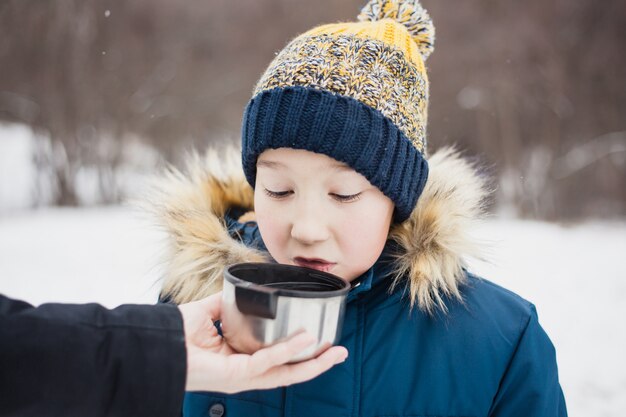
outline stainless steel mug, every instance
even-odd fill
[[[308,348],[290,361],[296,362],[312,358],[339,341],[347,296],[351,285],[346,281],[332,274],[302,267],[267,263],[243,263],[228,266],[224,272],[223,300],[221,321],[223,334],[227,342],[236,350],[243,353],[253,353],[259,349],[287,339],[300,332],[307,331],[317,337],[318,343]]]

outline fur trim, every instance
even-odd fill
[[[168,232],[170,239],[168,251],[166,255],[166,270],[161,295],[169,296],[175,303],[183,303],[199,299],[221,290],[223,269],[228,265],[240,262],[260,262],[267,261],[266,255],[247,247],[229,235],[224,219],[224,214],[229,207],[253,208],[253,190],[246,181],[239,160],[239,155],[232,149],[223,155],[214,150],[209,150],[203,159],[195,152],[187,159],[187,173],[185,174],[172,167],[168,168],[164,176],[154,180],[146,207],[155,215],[159,224]]]
[[[246,247],[228,234],[223,218],[224,213],[231,205],[253,210],[253,190],[245,181],[238,153],[231,148],[226,158],[220,158],[215,150],[209,151],[204,159],[194,153],[187,163],[187,175],[171,167],[165,176],[155,182],[150,204],[171,238],[168,268],[162,292],[179,304],[201,298],[221,289],[223,268],[231,263],[268,260],[267,255]],[[446,311],[445,298],[462,298],[458,287],[464,280],[464,256],[479,257],[479,249],[470,236],[473,225],[482,215],[484,199],[488,194],[484,179],[478,176],[477,170],[453,149],[445,148],[429,157],[429,180],[409,219],[391,228],[390,235],[399,245],[400,251],[395,254],[394,286],[406,285],[412,304],[432,314],[438,309]]]
[[[400,253],[396,254],[394,286],[403,283],[408,276],[408,290],[412,306],[417,305],[423,310],[432,313],[438,308],[445,312],[446,308],[444,298],[454,298],[461,300],[459,285],[465,281],[464,269],[465,265],[464,257],[481,258],[481,249],[471,234],[476,222],[483,216],[485,199],[489,195],[485,178],[480,177],[475,167],[464,159],[452,148],[445,148],[429,157],[429,177],[425,188],[409,218],[401,224],[393,226],[389,236],[400,245]]]

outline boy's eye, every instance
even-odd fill
[[[361,195],[361,193],[360,192],[352,195],[344,195],[332,193],[330,195],[335,199],[338,201],[343,202],[350,202],[355,201],[359,199]]]
[[[265,194],[272,198],[278,199],[283,198],[287,196],[293,192],[291,191],[272,191],[265,188],[264,187]]]
[[[359,193],[350,195],[345,195],[333,193],[329,194],[332,198],[340,202],[346,203],[355,201],[359,199],[361,195],[360,191]],[[274,199],[280,199],[285,198],[294,192],[290,190],[286,191],[274,191],[264,188],[265,194]]]

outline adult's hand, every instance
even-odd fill
[[[286,364],[289,360],[316,341],[312,335],[305,333],[296,336],[287,341],[260,350],[251,355],[237,353],[219,336],[213,322],[221,317],[221,292],[199,301],[178,306],[183,316],[187,358],[187,368],[186,391],[208,391],[230,393],[256,389],[269,389],[301,382],[311,379],[326,371],[336,364],[343,362],[349,354],[344,347],[336,346],[330,348],[316,358],[295,364]]]

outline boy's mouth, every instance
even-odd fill
[[[298,266],[305,267],[318,270],[324,272],[329,272],[337,263],[330,262],[323,259],[317,258],[311,258],[295,257],[294,261]]]

